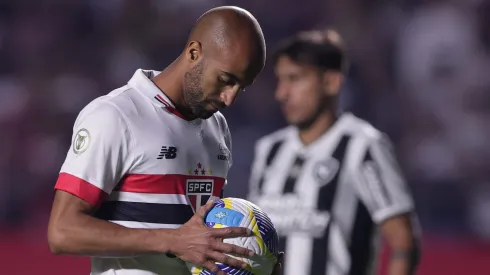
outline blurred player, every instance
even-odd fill
[[[251,84],[263,68],[265,60],[265,42],[260,26],[250,12],[234,7],[220,7],[205,13],[197,22],[181,55],[162,72],[137,70],[127,85],[93,101],[81,111],[74,125],[73,140],[55,187],[56,191],[49,227],[48,237],[51,250],[57,254],[87,255],[92,257],[92,275],[105,274],[132,275],[169,274],[174,275],[189,274],[184,261],[190,262],[221,275],[226,274],[219,270],[215,261],[243,268],[244,263],[223,254],[230,253],[247,257],[252,254],[249,250],[223,243],[222,238],[249,236],[250,232],[243,228],[211,229],[205,226],[202,218],[212,205],[206,202],[221,195],[231,163],[231,139],[225,118],[217,111],[232,104],[239,92]]]
[[[257,142],[250,184],[250,199],[254,201],[270,215],[279,232],[281,249],[285,250],[284,271],[286,275],[322,275],[373,274],[377,246],[376,239],[378,227],[391,248],[390,275],[403,275],[412,274],[416,263],[417,249],[413,220],[414,206],[392,151],[389,139],[368,123],[349,113],[339,113],[338,103],[339,91],[343,82],[347,64],[342,41],[337,31],[328,30],[303,32],[283,42],[274,57],[275,72],[278,82],[275,95],[290,126],[262,138]]]

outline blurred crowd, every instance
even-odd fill
[[[238,5],[251,11],[262,25],[270,54],[279,40],[298,31],[314,28],[333,27],[342,33],[347,43],[351,66],[342,96],[343,108],[373,123],[392,138],[401,163],[415,198],[422,225],[425,231],[443,234],[466,234],[490,239],[490,173],[486,166],[490,161],[490,147],[486,143],[490,133],[490,54],[490,2],[481,0],[438,1],[432,0],[305,0],[301,1],[261,0],[232,1],[220,0],[47,0],[41,1],[0,1],[0,228],[21,228],[46,225],[56,177],[69,147],[75,115],[91,100],[125,84],[137,68],[161,70],[171,62],[183,49],[189,31],[196,18],[207,9],[220,5]],[[267,68],[252,87],[239,97],[234,106],[224,111],[233,135],[234,165],[230,174],[226,196],[246,196],[247,180],[255,139],[285,125],[273,96],[275,81],[270,63]]]

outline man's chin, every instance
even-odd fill
[[[209,118],[213,116],[215,112],[205,111],[207,112],[201,112],[198,117],[201,119],[205,119],[204,120]]]
[[[296,126],[299,130],[306,130],[310,128],[313,124],[314,122],[315,124],[315,119],[311,119],[307,120],[298,120],[288,124]]]
[[[286,122],[290,125],[294,125],[301,124],[301,122],[302,120],[296,118],[285,116],[285,118]]]
[[[315,120],[313,119],[309,119],[286,118],[287,123],[290,125],[292,125],[302,130],[308,129],[313,124]]]
[[[200,107],[196,107],[198,108],[193,108],[193,112],[194,116],[200,119],[207,119],[211,117],[215,112],[216,111],[206,110],[207,109]]]

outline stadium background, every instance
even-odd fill
[[[217,5],[235,4],[250,10],[259,20],[265,33],[269,52],[274,48],[278,40],[301,30],[333,26],[345,36],[352,65],[342,97],[344,106],[389,134],[394,141],[405,173],[415,198],[424,233],[424,252],[419,275],[490,275],[490,168],[489,123],[490,113],[490,3],[483,0],[438,1],[432,0],[304,0],[300,1],[262,0],[231,1],[219,0],[49,0],[38,1],[18,0],[0,0],[0,274],[18,275],[45,274],[88,274],[88,259],[66,256],[57,258],[50,255],[46,241],[46,228],[54,184],[70,142],[72,125],[77,114],[90,100],[126,83],[136,68],[162,69],[180,53],[191,25],[202,12]],[[230,176],[226,196],[245,196],[247,188],[248,171],[252,156],[253,142],[260,136],[284,125],[278,108],[273,99],[274,79],[269,65],[254,85],[243,94],[232,108],[225,110],[234,140],[234,164]]]

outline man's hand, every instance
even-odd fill
[[[276,264],[273,271],[271,275],[282,275],[283,273],[283,260],[284,252],[279,252]]]
[[[201,207],[195,215],[186,223],[180,228],[175,230],[176,234],[175,238],[169,252],[183,260],[194,264],[199,267],[203,267],[218,275],[226,275],[226,273],[219,269],[215,262],[219,262],[231,266],[242,269],[246,268],[247,264],[241,261],[225,255],[224,253],[246,258],[254,255],[253,251],[235,245],[223,243],[221,239],[252,236],[253,233],[248,228],[234,227],[222,228],[216,229],[207,227],[204,222],[204,218],[207,212],[212,209],[213,205],[212,200],[205,205]]]

